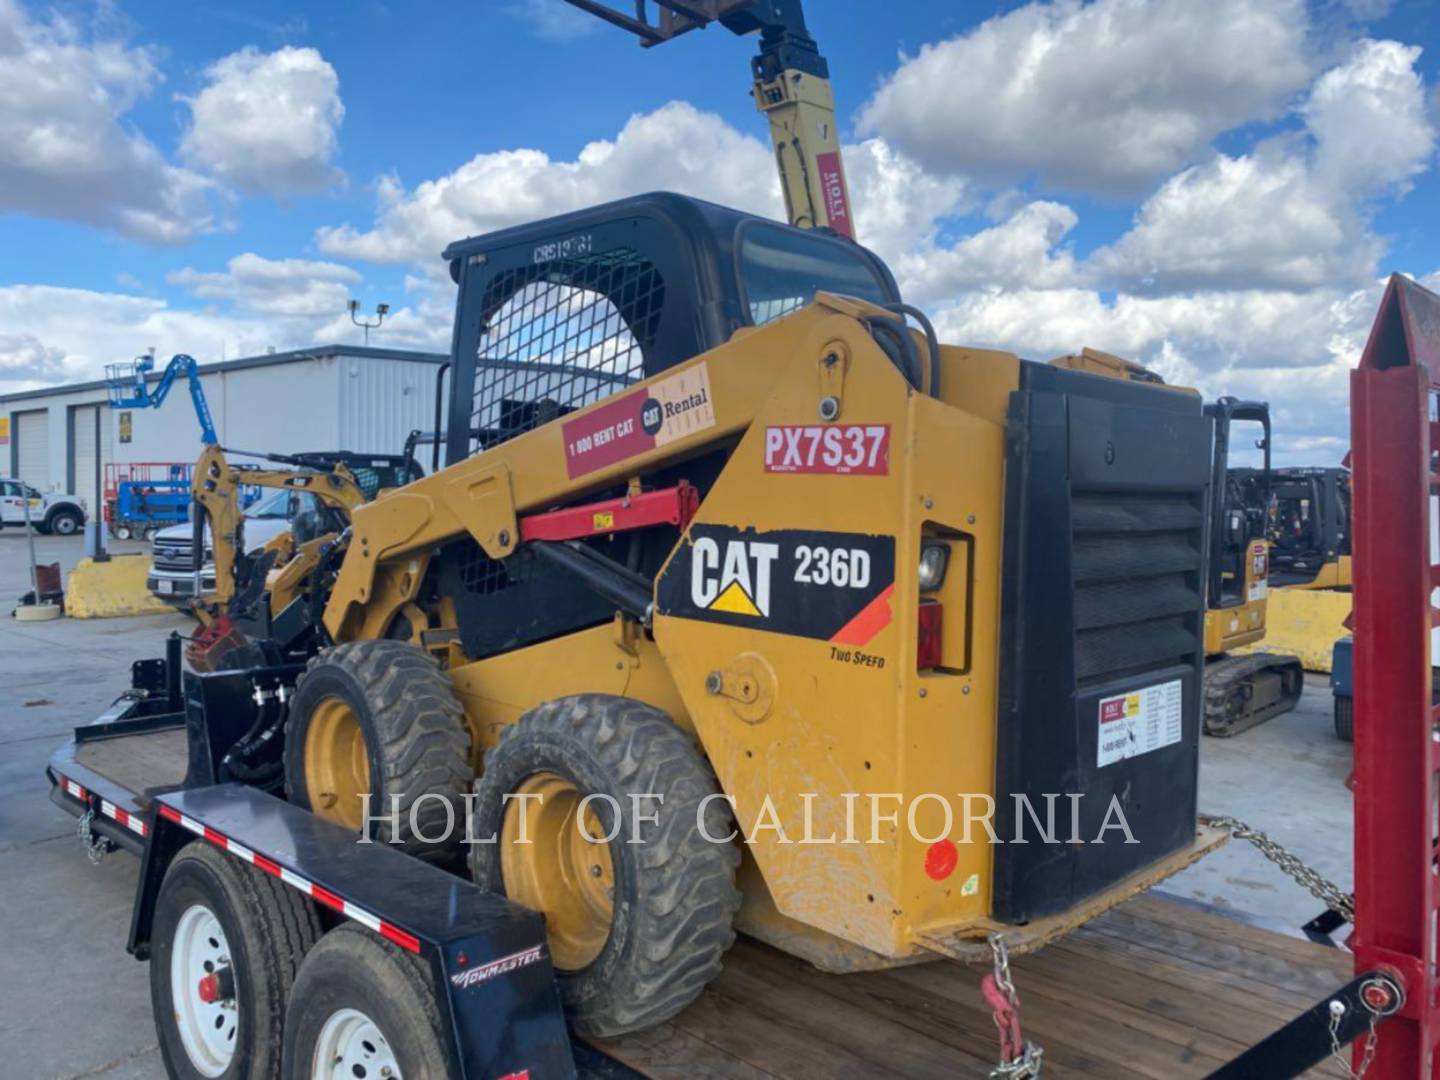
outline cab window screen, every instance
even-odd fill
[[[840,242],[768,226],[750,226],[743,230],[740,253],[742,283],[751,320],[756,325],[764,324],[811,302],[817,291],[834,292],[881,304],[893,300],[882,282],[860,254]]]

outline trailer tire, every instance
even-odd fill
[[[447,1080],[450,1055],[433,982],[422,960],[355,924],[346,922],[325,936],[309,954],[297,978],[286,1017],[283,1046],[283,1075],[294,1080],[308,1080],[317,1074],[314,1065],[317,1050],[342,1061],[336,1072],[348,1076],[402,1075],[407,1080]]]
[[[273,1080],[280,1075],[280,1047],[286,1004],[305,955],[321,934],[314,903],[278,880],[198,840],[184,848],[171,862],[158,893],[151,933],[150,987],[161,1051],[169,1076],[181,1080],[222,1077],[228,1080]],[[197,984],[177,995],[175,982],[197,963],[212,964],[204,955],[208,951],[228,957],[233,989],[234,1010],[202,1001],[194,969],[188,974]],[[218,1020],[230,1025],[214,1029],[234,1044],[227,1061],[223,1044],[218,1050],[201,1035]],[[200,938],[218,927],[220,935]]]
[[[680,1013],[720,971],[722,958],[734,939],[732,921],[741,899],[734,880],[741,854],[733,842],[714,843],[700,833],[702,806],[705,832],[720,839],[731,833],[731,816],[712,769],[693,739],[660,710],[629,698],[587,693],[548,702],[525,713],[487,753],[474,804],[473,836],[498,840],[471,844],[470,871],[477,884],[546,911],[552,959],[572,1026],[586,1035],[611,1036],[650,1027]],[[575,839],[567,852],[565,835],[574,835],[583,795],[595,795],[586,812],[588,835],[615,838],[600,848]],[[536,828],[526,852],[516,830],[516,806],[535,805]],[[598,884],[610,891],[607,931],[604,905],[586,897]],[[529,791],[543,795],[537,804],[517,799],[507,808],[505,796]],[[552,822],[545,814],[546,799],[555,807],[571,806]],[[631,794],[660,796],[659,800],[632,800]],[[513,880],[507,885],[507,859]],[[598,920],[600,939],[591,928]]]
[[[285,753],[286,791],[291,801],[328,819],[362,831],[358,793],[370,792],[374,838],[429,861],[443,861],[451,855],[464,831],[463,800],[472,783],[471,736],[450,679],[430,656],[411,643],[388,640],[367,640],[341,644],[312,658],[296,686],[287,727]],[[323,803],[323,784],[340,794]],[[399,811],[390,818],[394,800]]]

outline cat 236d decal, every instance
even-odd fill
[[[758,629],[850,645],[864,646],[891,621],[890,599],[894,586],[895,558],[892,536],[807,530],[760,531],[715,525],[696,525],[658,581],[657,596],[659,614]]]

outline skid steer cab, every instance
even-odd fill
[[[834,972],[877,968],[938,955],[989,962],[988,935],[1003,932],[1013,953],[1037,947],[1196,859],[1221,839],[1196,819],[1212,424],[1194,393],[940,342],[925,315],[903,304],[886,266],[856,243],[673,195],[656,193],[458,243],[446,252],[458,288],[445,468],[354,508],[328,568],[314,656],[263,699],[271,720],[251,720],[246,694],[213,695],[206,760],[224,760],[235,738],[265,743],[272,787],[301,809],[452,871],[545,916],[547,949],[573,1027],[600,1036],[647,1028],[679,1012],[716,975],[737,928]]]

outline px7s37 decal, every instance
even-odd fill
[[[895,542],[892,536],[806,530],[778,530],[766,532],[718,525],[695,525],[659,580],[656,594],[660,614],[739,626],[857,646],[866,644],[892,620],[890,601],[894,586]]]

